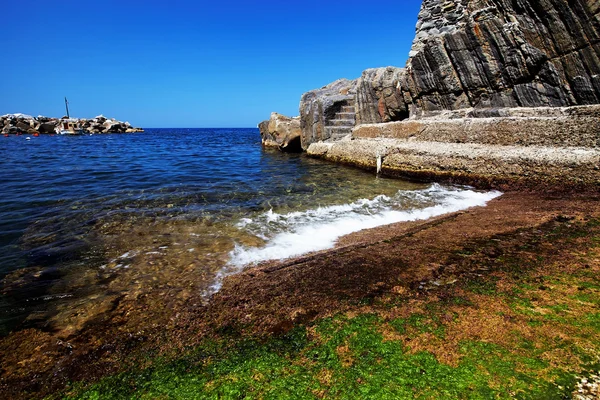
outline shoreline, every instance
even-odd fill
[[[511,191],[491,201],[488,205],[416,222],[402,222],[361,231],[340,238],[335,248],[288,260],[267,262],[225,278],[221,290],[213,296],[207,305],[203,305],[199,295],[192,297],[185,305],[173,310],[152,323],[138,316],[131,320],[128,316],[142,312],[150,319],[153,314],[151,308],[144,311],[131,302],[118,300],[101,317],[85,326],[81,331],[69,338],[58,338],[49,332],[33,329],[23,332],[16,332],[0,340],[0,352],[4,369],[0,384],[5,392],[16,398],[30,390],[29,394],[46,395],[61,389],[69,381],[92,381],[138,365],[150,354],[172,358],[210,338],[236,337],[236,341],[246,338],[269,338],[284,334],[297,326],[307,326],[322,319],[361,308],[360,303],[388,296],[430,296],[429,287],[452,270],[453,285],[444,288],[458,287],[470,271],[446,265],[451,254],[479,242],[518,237],[520,231],[544,230],[547,224],[569,225],[573,221],[600,218],[599,194],[594,191],[570,194],[537,192],[521,193]],[[161,301],[147,303],[144,307],[161,307]],[[81,370],[82,365],[95,367]]]

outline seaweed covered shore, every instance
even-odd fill
[[[402,223],[359,232],[342,238],[335,249],[292,260],[266,263],[225,279],[222,289],[205,305],[199,297],[166,312],[159,294],[139,305],[116,301],[104,316],[67,339],[39,330],[20,331],[0,340],[1,389],[7,398],[76,397],[179,397],[292,397],[343,398],[359,396],[376,397],[501,397],[550,398],[570,395],[580,390],[592,393],[600,361],[599,329],[600,211],[598,192],[560,193],[508,192],[484,206],[418,223]]]

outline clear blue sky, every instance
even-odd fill
[[[0,114],[20,112],[33,115],[62,116],[64,112],[63,96],[68,96],[72,116],[88,118],[101,113],[142,127],[254,127],[273,111],[297,116],[300,97],[306,91],[320,87],[339,78],[357,78],[365,68],[391,65],[404,67],[413,37],[421,0],[407,0],[391,2],[343,0],[265,1],[219,1],[155,0],[137,1],[8,0],[3,3],[0,45],[3,50],[0,79]]]

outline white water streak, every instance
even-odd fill
[[[239,228],[248,230],[256,235],[267,239],[267,245],[258,248],[237,245],[231,253],[228,265],[217,274],[215,283],[209,292],[214,293],[220,289],[222,279],[241,270],[246,266],[269,260],[282,259],[299,256],[308,253],[332,248],[340,237],[361,230],[394,223],[421,220],[478,206],[484,206],[489,201],[501,195],[501,192],[477,192],[472,190],[453,188],[447,189],[435,184],[428,189],[413,191],[401,191],[393,198],[381,195],[371,200],[362,199],[350,204],[338,205],[285,214],[277,214],[271,210],[259,216],[253,220],[246,218],[237,223]],[[421,204],[423,208],[412,207],[407,209],[402,203]]]

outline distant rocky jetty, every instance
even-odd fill
[[[515,1],[473,0],[423,0],[416,27],[416,33],[406,66],[367,69],[357,80],[343,79],[304,94],[300,102],[301,147],[311,155],[393,174],[427,179],[434,178],[499,182],[529,181],[529,185],[536,183],[600,185],[600,83],[600,3],[596,0],[523,0]]]
[[[60,118],[54,118],[41,116],[35,117],[23,114],[7,114],[0,117],[0,125],[2,134],[32,134],[36,133],[45,134],[55,134],[61,127],[63,123],[68,122],[71,126],[75,126],[85,132],[90,133],[102,134],[107,133],[126,133],[143,132],[143,128],[134,127],[128,122],[122,122],[112,118],[107,118],[101,115],[91,119],[76,119],[64,117]]]

